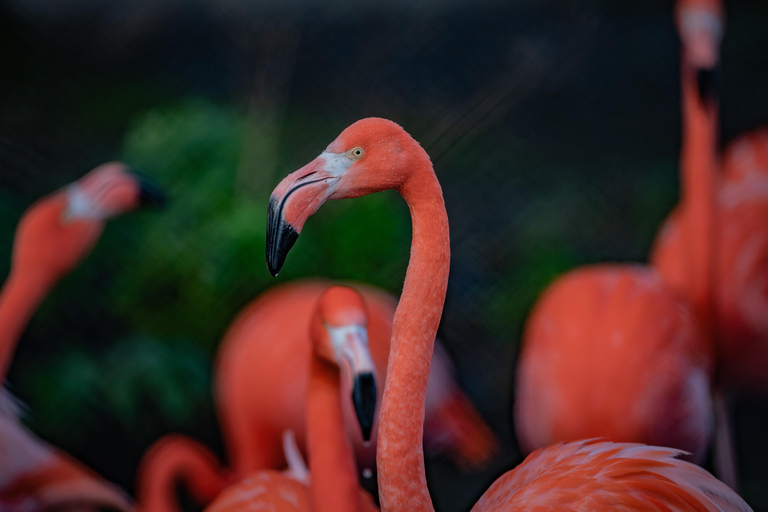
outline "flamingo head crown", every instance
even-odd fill
[[[429,162],[429,157],[419,144],[396,123],[381,118],[368,118],[356,122],[344,130],[316,159],[284,178],[271,194],[268,211],[267,246],[267,264],[271,273],[276,276],[283,264],[287,254],[295,242],[306,220],[317,211],[324,202],[330,199],[352,198],[390,189],[401,190],[415,170]]]
[[[17,228],[13,257],[13,268],[18,271],[29,271],[55,279],[68,272],[88,254],[100,235],[106,220],[132,210],[141,205],[163,206],[165,199],[163,192],[149,181],[130,172],[124,164],[117,162],[110,162],[97,167],[73,184],[38,201],[25,212]]]
[[[361,295],[352,288],[344,286],[334,286],[327,289],[319,299],[311,321],[311,335],[314,353],[329,364],[339,367],[343,376],[352,390],[352,400],[364,440],[369,441],[374,420],[377,394],[376,387],[375,367],[369,350],[367,328],[368,318],[366,305]]]
[[[721,0],[679,0],[676,5],[675,16],[678,32],[681,39],[684,64],[695,71],[698,88],[702,100],[715,97],[717,92],[717,71],[720,53],[720,46],[724,29],[724,12]]]

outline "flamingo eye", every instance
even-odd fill
[[[364,150],[360,147],[355,147],[347,152],[347,153],[349,157],[350,158],[354,160],[359,160],[364,154]]]

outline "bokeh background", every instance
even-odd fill
[[[451,280],[440,335],[456,362],[459,381],[503,442],[499,456],[486,471],[466,474],[441,457],[428,460],[428,477],[439,512],[466,510],[497,475],[520,461],[514,447],[510,409],[515,355],[525,315],[539,293],[557,274],[580,264],[604,261],[645,261],[656,229],[677,198],[680,127],[678,73],[679,51],[670,2],[591,0],[376,0],[371,2],[287,0],[0,0],[0,270],[6,276],[16,221],[31,201],[76,179],[101,162],[120,158],[165,186],[173,200],[163,213],[140,212],[112,221],[93,254],[49,295],[23,336],[9,376],[10,387],[30,406],[26,421],[34,431],[132,492],[136,468],[144,450],[161,435],[175,430],[200,439],[221,454],[221,444],[211,396],[211,363],[221,336],[239,309],[268,287],[307,275],[358,280],[399,293],[407,261],[410,229],[407,207],[394,192],[327,205],[308,223],[278,280],[269,277],[264,261],[266,198],[280,179],[316,156],[345,126],[362,117],[383,116],[399,122],[429,151],[444,189],[452,230]],[[768,122],[768,3],[761,0],[727,2],[727,26],[722,59],[722,143]],[[745,499],[757,510],[768,510],[768,406],[759,400],[742,400],[736,408]]]

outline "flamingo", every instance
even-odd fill
[[[683,108],[683,141],[680,167],[691,229],[686,262],[690,289],[697,291],[688,298],[669,288],[655,267],[609,264],[590,266],[570,272],[551,285],[533,309],[526,326],[518,365],[515,412],[517,433],[524,452],[558,442],[594,437],[672,447],[692,453],[692,461],[701,462],[706,454],[714,421],[710,389],[713,367],[713,344],[710,338],[708,298],[712,289],[712,235],[715,215],[714,186],[716,126],[711,74],[694,65],[684,56],[682,70]],[[716,35],[704,6],[713,2],[700,0],[683,0],[678,7],[678,21],[685,34],[685,45],[703,59],[711,59],[712,45],[708,44]]]
[[[305,436],[306,385],[311,355],[311,344],[306,326],[320,296],[330,284],[324,280],[304,280],[273,288],[256,299],[239,313],[225,335],[217,359],[215,376],[216,402],[220,415],[231,468],[222,467],[211,452],[197,441],[176,434],[159,439],[144,456],[137,475],[139,504],[147,512],[174,512],[179,510],[175,495],[176,483],[183,482],[199,504],[208,504],[230,483],[236,482],[255,470],[281,467],[284,463],[280,442],[281,433],[287,430],[294,432],[303,448]],[[425,433],[425,447],[433,452],[447,448],[463,467],[479,467],[491,457],[497,445],[493,434],[456,383],[451,362],[444,348],[438,344],[434,353],[427,394]],[[370,348],[377,373],[384,381],[396,299],[383,290],[355,284],[368,306]],[[353,400],[344,399],[345,433],[352,443],[358,466],[366,478],[372,477],[375,464],[377,421],[361,430],[353,409]],[[349,397],[352,391],[342,382],[342,397]]]
[[[123,163],[113,162],[99,166],[73,184],[38,201],[24,213],[16,232],[10,273],[0,292],[0,380],[4,379],[18,340],[36,308],[56,282],[85,258],[99,238],[107,219],[124,213],[144,204],[160,205],[165,200],[158,188],[130,172]],[[124,494],[64,453],[49,446],[23,427],[14,409],[7,406],[0,409],[0,510],[32,512],[58,507],[92,507],[105,506],[125,511],[133,509]]]
[[[364,299],[355,289],[342,286],[334,286],[327,289],[316,302],[309,326],[311,342],[311,359],[308,370],[306,407],[307,433],[311,481],[308,485],[274,470],[263,470],[253,473],[244,481],[225,491],[207,508],[206,512],[233,512],[264,509],[279,511],[351,512],[378,511],[369,495],[359,487],[352,449],[346,436],[340,391],[342,378],[348,381],[354,379],[354,394],[361,397],[361,408],[357,411],[361,429],[368,429],[373,421],[376,397],[375,382],[375,369],[368,347],[368,316]],[[281,340],[275,339],[272,343],[279,344]]]
[[[394,322],[387,379],[381,404],[377,461],[380,502],[383,512],[433,511],[425,476],[422,442],[426,387],[433,346],[444,303],[447,286],[450,255],[448,221],[441,189],[426,151],[398,125],[385,119],[367,118],[350,125],[318,158],[285,178],[275,189],[270,199],[267,232],[267,264],[274,276],[282,267],[306,220],[328,199],[352,198],[390,189],[398,191],[410,207],[413,231],[410,259]],[[694,510],[747,511],[752,509],[735,493],[698,466],[675,458],[679,451],[631,444],[580,440],[551,446],[532,454],[517,468],[501,476],[474,506],[474,511],[549,510],[647,510],[651,507],[666,510]]]
[[[715,388],[714,397],[716,428],[714,451],[716,468],[731,487],[737,484],[736,462],[731,430],[731,396],[735,393],[768,394],[768,379],[764,370],[768,362],[768,321],[765,313],[768,309],[768,240],[764,226],[768,219],[768,130],[762,129],[739,138],[726,149],[722,163],[713,158],[712,174],[717,181],[684,184],[699,187],[717,203],[718,211],[715,220],[706,219],[712,212],[699,209],[685,198],[698,193],[684,186],[681,203],[667,218],[654,243],[651,260],[671,288],[698,304],[704,324],[713,331],[716,355]],[[691,105],[706,105],[706,115],[702,108],[697,120],[700,130],[707,130],[711,137],[704,146],[690,147],[684,158],[694,159],[717,154],[717,106],[714,88],[707,86],[718,67],[720,42],[723,30],[723,8],[720,0],[689,0],[678,5],[678,28],[683,46],[683,101]],[[712,287],[697,287],[693,277],[708,265]],[[688,246],[690,239],[707,236],[706,252]],[[710,254],[713,261],[709,263],[703,254]],[[699,80],[695,87],[694,72]]]

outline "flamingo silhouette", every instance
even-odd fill
[[[318,280],[304,280],[273,288],[259,297],[240,312],[224,336],[217,359],[215,377],[215,391],[231,468],[222,467],[211,452],[198,442],[178,435],[162,438],[153,445],[144,457],[138,473],[138,500],[145,512],[170,512],[179,510],[175,493],[177,482],[185,483],[198,503],[209,504],[227,484],[236,482],[254,470],[281,467],[284,463],[280,442],[281,433],[289,429],[295,433],[301,447],[306,445],[306,385],[311,357],[311,344],[306,326],[320,296],[330,283]],[[486,462],[494,452],[496,445],[495,437],[456,383],[451,362],[444,349],[438,346],[433,356],[433,368],[428,385],[425,431],[425,447],[434,451],[446,448],[463,466],[476,467]],[[365,299],[368,308],[370,349],[378,376],[384,382],[396,299],[385,292],[368,286],[354,285]],[[343,404],[346,436],[352,443],[358,466],[368,478],[374,475],[377,432],[377,420],[361,429],[353,408],[355,401],[345,398]],[[342,397],[351,397],[352,390],[342,382]]]
[[[448,221],[440,186],[426,151],[396,123],[371,117],[352,124],[315,160],[286,177],[275,189],[270,199],[267,233],[267,265],[274,276],[280,269],[306,221],[328,199],[352,198],[389,189],[397,189],[410,208],[413,230],[411,255],[394,323],[387,379],[381,405],[377,459],[380,500],[383,511],[434,511],[426,484],[421,444],[426,387],[433,345],[446,294],[450,255]],[[550,446],[531,455],[517,468],[501,476],[481,498],[473,510],[647,510],[649,506],[669,510],[751,510],[738,495],[701,468],[674,457],[680,453],[672,449],[609,442],[579,441]]]
[[[376,395],[374,375],[375,370],[369,349],[367,332],[368,316],[363,298],[355,289],[339,286],[330,287],[319,297],[309,326],[312,349],[306,398],[307,437],[310,466],[310,481],[308,485],[275,470],[262,470],[251,474],[242,482],[225,491],[207,508],[206,512],[233,512],[266,509],[278,511],[355,512],[377,510],[368,494],[359,487],[352,449],[346,436],[340,391],[342,379],[354,380],[354,394],[361,396],[362,408],[359,412],[360,425],[363,429],[373,421]],[[280,344],[280,339],[274,339],[273,343]]]
[[[164,197],[157,187],[129,172],[124,164],[114,162],[101,165],[73,184],[38,201],[23,214],[16,232],[10,273],[0,293],[0,381],[4,378],[11,361],[14,349],[23,331],[37,307],[52,287],[86,257],[101,235],[107,219],[132,210],[141,204],[162,205]],[[124,494],[64,453],[49,446],[37,438],[22,425],[6,394],[2,401],[6,404],[0,411],[0,509],[10,511],[18,510],[26,512],[66,506],[110,507],[120,510],[130,510],[131,506]]]

